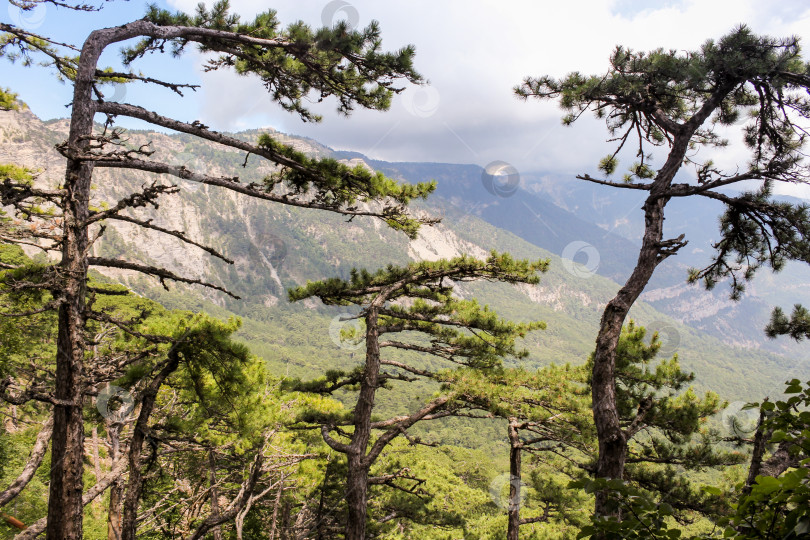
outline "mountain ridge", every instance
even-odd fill
[[[357,360],[330,342],[328,328],[336,312],[310,302],[300,306],[287,304],[285,289],[308,281],[347,275],[352,267],[376,268],[384,264],[405,264],[413,260],[454,256],[464,253],[481,256],[493,248],[524,258],[551,258],[551,269],[534,289],[498,288],[487,284],[460,290],[494,307],[504,317],[522,320],[545,320],[550,328],[526,340],[531,352],[527,367],[550,363],[583,362],[592,348],[601,309],[619,287],[616,283],[565,264],[558,256],[505,229],[498,228],[472,213],[443,202],[441,181],[439,197],[414,205],[420,211],[440,211],[446,222],[424,230],[413,242],[376,220],[360,218],[347,222],[343,216],[251,200],[243,196],[173,178],[181,193],[162,202],[159,211],[139,210],[139,216],[164,227],[183,230],[198,241],[206,242],[236,261],[232,267],[178,241],[122,223],[109,222],[106,233],[93,248],[96,254],[166,265],[170,270],[223,285],[245,298],[239,302],[215,292],[179,286],[168,296],[150,280],[127,271],[103,273],[141,293],[176,307],[218,306],[219,313],[243,316],[250,330],[244,339],[277,370],[284,370],[283,356],[301,358],[292,343],[321,361],[301,360],[311,375],[335,365],[348,365]],[[788,370],[800,376],[810,373],[807,363],[795,363],[790,359],[754,350],[730,349],[717,340],[679,323],[642,301],[631,314],[641,324],[666,328],[680,341],[671,352],[679,352],[684,366],[697,372],[702,389],[715,389],[732,399],[759,398],[765,392],[780,391]],[[52,146],[61,141],[60,123],[45,124],[28,112],[0,112],[0,161],[45,168],[37,182],[58,185],[64,164]],[[183,135],[131,131],[127,135],[134,146],[151,141],[157,158],[202,167],[214,174],[231,174],[238,169],[244,182],[259,178],[273,170],[252,158],[243,169],[244,154],[225,151]],[[98,170],[95,179],[94,204],[112,203],[155,178],[138,172]],[[313,344],[305,343],[285,324],[302,316],[309,319],[304,333]],[[310,143],[292,136],[274,133],[308,150]],[[311,152],[330,152],[316,143]],[[242,132],[239,136],[251,137],[256,133]]]

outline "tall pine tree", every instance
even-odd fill
[[[541,323],[519,324],[501,320],[494,312],[472,300],[461,300],[454,295],[454,283],[483,280],[511,283],[538,283],[537,272],[546,270],[547,260],[534,262],[514,260],[508,255],[493,252],[485,261],[466,256],[432,262],[411,263],[406,267],[389,266],[374,273],[354,270],[348,280],[334,278],[291,290],[289,296],[294,301],[317,296],[327,305],[355,305],[361,308],[360,317],[365,323],[365,362],[351,373],[332,373],[322,380],[304,386],[307,390],[331,393],[341,388],[358,387],[357,399],[349,417],[320,419],[321,434],[331,448],[346,455],[348,462],[345,491],[348,510],[345,539],[362,540],[366,539],[368,485],[395,482],[403,476],[398,473],[382,477],[371,477],[368,472],[387,445],[418,422],[450,416],[463,406],[463,387],[456,389],[450,379],[464,374],[443,372],[449,369],[498,370],[504,357],[522,358],[528,353],[517,348],[516,339],[533,329],[542,327]],[[442,391],[416,409],[392,418],[376,421],[372,418],[378,389],[395,380],[413,381],[423,379],[444,383]],[[385,349],[416,352],[442,361],[402,362],[380,354]],[[351,432],[344,432],[342,426],[351,426]]]
[[[374,216],[413,236],[421,221],[407,214],[405,207],[412,198],[425,196],[433,190],[433,184],[404,185],[359,167],[352,168],[330,159],[312,159],[265,135],[251,143],[219,133],[198,122],[184,122],[133,104],[109,102],[99,86],[106,82],[149,84],[182,94],[193,85],[155,79],[132,70],[117,72],[99,65],[101,54],[110,46],[136,39],[138,43],[123,51],[123,63],[129,67],[147,54],[170,51],[178,56],[192,46],[212,55],[206,68],[212,70],[233,68],[237,74],[257,76],[267,89],[271,100],[309,122],[321,119],[304,105],[312,93],[319,99],[336,97],[339,111],[348,114],[356,107],[387,110],[393,94],[402,90],[397,81],[422,82],[412,65],[414,50],[410,46],[394,52],[382,52],[378,23],[356,31],[344,23],[316,31],[301,22],[282,29],[273,11],[261,13],[247,23],[230,13],[228,1],[219,1],[209,10],[201,5],[194,15],[168,12],[152,6],[141,20],[91,32],[80,48],[66,45],[7,23],[0,23],[0,55],[29,62],[38,55],[74,88],[68,139],[58,147],[67,162],[64,184],[54,191],[35,190],[29,181],[5,177],[1,205],[13,205],[24,214],[42,199],[59,209],[59,227],[38,240],[61,255],[61,261],[27,280],[33,288],[51,291],[59,325],[56,359],[51,475],[47,537],[53,540],[79,540],[82,536],[82,509],[84,436],[82,410],[87,389],[86,378],[92,367],[84,361],[89,341],[84,329],[93,312],[87,302],[87,276],[89,267],[115,268],[136,271],[161,279],[215,286],[178,275],[160,267],[125,260],[89,256],[92,243],[103,230],[103,220],[123,220],[168,234],[228,261],[226,256],[188,237],[183,231],[169,230],[127,215],[130,209],[147,205],[157,206],[159,199],[176,191],[176,186],[156,182],[102,210],[90,208],[92,175],[96,167],[130,169],[170,175],[276,203],[332,211],[354,216]],[[121,115],[220,144],[271,163],[276,171],[258,182],[241,183],[236,176],[221,177],[150,159],[149,148],[129,149],[114,122]],[[17,3],[23,9],[32,9],[41,2],[83,10],[93,7],[54,0],[33,0]],[[101,133],[95,130],[97,114],[107,115]]]
[[[609,187],[647,192],[643,207],[645,228],[638,260],[633,272],[603,311],[593,364],[593,412],[599,438],[598,477],[621,479],[624,473],[629,441],[621,423],[616,387],[616,357],[622,326],[630,309],[649,282],[657,266],[687,244],[683,236],[668,239],[663,236],[667,202],[676,197],[706,197],[726,204],[712,262],[704,268],[690,271],[689,280],[703,282],[709,289],[722,279],[730,279],[732,299],[741,296],[745,282],[763,265],[778,270],[789,260],[810,261],[810,216],[806,205],[780,202],[771,197],[775,185],[807,182],[809,172],[803,159],[804,131],[796,122],[810,118],[810,75],[800,53],[798,37],[779,39],[756,35],[742,25],[717,41],[709,40],[699,50],[686,52],[659,49],[644,53],[617,46],[610,59],[610,67],[606,74],[588,76],[575,72],[559,80],[548,76],[527,79],[515,91],[520,98],[555,99],[568,113],[563,122],[570,125],[589,109],[605,121],[616,150],[601,161],[599,167],[607,177],[617,170],[619,153],[625,146],[632,147],[636,160],[621,181],[582,175],[580,179]],[[741,116],[749,115],[741,130],[750,153],[748,162],[725,172],[710,161],[698,161],[694,149],[725,146],[719,127],[735,123]],[[596,501],[596,513],[609,514],[607,494],[600,491]],[[724,189],[745,182],[748,192],[734,196]],[[661,146],[667,152],[661,163],[655,163],[652,150]],[[691,179],[685,175],[675,176],[684,169],[692,171]]]

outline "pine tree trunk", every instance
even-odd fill
[[[622,326],[631,308],[649,282],[656,268],[667,256],[661,252],[661,242],[663,238],[664,208],[669,199],[666,194],[687,150],[692,133],[685,133],[676,137],[667,160],[654,181],[650,193],[643,207],[645,215],[645,231],[636,266],[625,284],[607,305],[602,315],[594,356],[592,376],[592,403],[594,419],[597,432],[599,453],[596,476],[600,478],[623,479],[627,450],[627,438],[621,427],[616,398],[615,381],[616,348],[621,334]],[[595,498],[595,514],[620,517],[620,509],[611,503],[608,491],[599,491]]]
[[[510,443],[510,482],[508,508],[508,519],[507,540],[518,540],[519,536],[520,518],[521,476],[521,445],[519,435],[517,418],[509,418],[508,435]]]
[[[110,494],[108,516],[108,540],[121,540],[122,535],[121,524],[121,509],[123,497],[123,479],[119,477],[112,484],[110,488]],[[111,449],[110,452],[111,461],[115,463],[119,457],[120,449],[120,433],[121,425],[117,423],[108,426],[108,437]]]
[[[82,395],[81,382],[83,368],[82,363],[82,316],[84,307],[83,294],[84,285],[71,278],[72,283],[66,289],[79,289],[79,293],[65,292],[65,296],[72,296],[70,305],[62,304],[59,311],[59,325],[57,361],[55,384],[55,398],[63,403],[54,406],[54,430],[52,442],[52,465],[50,477],[47,535],[47,540],[81,540],[83,532],[82,525],[82,511],[84,435],[81,399]]]
[[[348,467],[346,489],[346,497],[348,509],[346,540],[365,540],[367,509],[368,478],[370,463],[367,462],[366,454],[371,432],[371,422],[376,392],[379,383],[380,357],[377,309],[371,307],[366,316],[366,362],[357,403],[354,410],[354,429],[348,455]]]
[[[61,203],[63,230],[61,262],[58,267],[59,275],[52,292],[59,305],[54,402],[54,418],[46,536],[48,540],[81,540],[83,536],[83,477],[84,435],[82,410],[85,340],[85,304],[89,241],[87,222],[93,169],[93,162],[82,160],[81,155],[90,148],[96,108],[92,94],[98,60],[105,47],[112,42],[135,37],[139,32],[133,28],[118,27],[93,31],[85,41],[81,51],[75,76],[71,118],[67,144],[64,151],[67,157],[63,197]]]
[[[364,465],[362,456],[350,456],[349,458],[346,491],[346,497],[348,510],[346,536],[346,540],[365,540],[365,535],[367,512],[368,467]]]
[[[176,370],[179,365],[179,355],[173,348],[168,354],[168,362],[143,393],[140,411],[133,432],[128,451],[128,459],[129,477],[123,502],[121,529],[121,540],[136,540],[138,507],[143,483],[143,477],[141,469],[141,457],[148,427],[148,422],[153,410],[157,394],[161,386],[167,377]]]
[[[592,377],[592,398],[594,419],[599,443],[599,452],[596,477],[620,480],[623,476],[627,451],[626,435],[621,428],[615,393],[615,379],[616,347],[620,338],[622,326],[630,309],[649,281],[657,264],[658,246],[662,236],[663,222],[663,200],[651,201],[652,197],[645,204],[646,230],[637,265],[633,273],[614,299],[608,303],[602,317],[594,359]],[[595,512],[600,515],[620,516],[619,509],[610,503],[607,492],[601,491],[596,494]]]
[[[209,474],[209,479],[211,487],[211,491],[210,495],[211,501],[211,517],[216,518],[220,515],[219,506],[219,497],[218,490],[216,487],[216,462],[213,450],[209,450],[208,456]],[[214,540],[222,540],[221,528],[218,526],[211,530],[212,534]]]
[[[52,454],[46,535],[48,540],[82,540],[82,513],[84,437],[82,409],[83,403],[83,374],[86,282],[88,266],[88,232],[85,223],[89,215],[90,190],[93,167],[91,163],[68,158],[64,185],[65,193],[62,206],[64,233],[60,267],[60,282],[54,293],[59,302],[55,382],[55,396]],[[83,48],[74,88],[73,106],[68,143],[69,152],[81,152],[91,143],[86,137],[92,134],[94,111],[91,94],[97,60],[101,51],[97,42],[89,38]]]

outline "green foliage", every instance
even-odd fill
[[[722,88],[726,91],[716,121],[727,124],[734,122],[740,110],[759,105],[761,114],[752,118],[748,133],[759,133],[750,140],[758,152],[757,159],[765,159],[768,151],[796,150],[788,146],[790,127],[779,119],[775,103],[767,103],[756,95],[758,90],[789,93],[804,87],[807,68],[801,59],[798,38],[777,39],[758,36],[742,25],[716,42],[709,40],[697,51],[687,52],[659,49],[648,52],[637,52],[618,46],[610,57],[611,69],[607,75],[587,76],[574,72],[559,80],[550,77],[528,78],[515,91],[519,97],[556,98],[572,119],[591,109],[598,118],[604,118],[612,136],[623,136],[627,127],[638,127],[647,142],[656,145],[663,143],[661,119],[665,116],[673,121],[687,121],[703,107],[708,98]],[[699,144],[722,145],[722,141],[709,132],[701,132],[695,142]],[[807,111],[807,99],[791,93],[790,107],[802,112]],[[767,122],[773,122],[776,130],[758,129]],[[763,74],[771,75],[764,80]]]
[[[453,388],[467,401],[476,407],[503,418],[515,417],[541,423],[554,419],[559,421],[557,428],[569,434],[574,430],[586,429],[591,420],[584,413],[588,407],[589,392],[585,382],[585,372],[583,368],[569,365],[560,366],[552,364],[534,372],[519,368],[507,368],[494,373],[468,369],[456,370],[445,375],[443,379],[445,385]],[[558,433],[559,437],[567,438],[564,433]]]
[[[318,179],[317,186],[318,190],[312,204],[338,207],[376,199],[389,198],[402,205],[407,205],[414,198],[425,198],[436,189],[435,182],[420,183],[415,185],[399,183],[387,177],[379,171],[375,172],[362,165],[351,167],[331,158],[311,158],[287,145],[283,144],[266,133],[259,136],[258,145],[277,153],[283,166],[280,170],[272,173],[264,179],[265,187],[271,190],[275,185],[283,182],[297,194],[307,193],[312,186],[314,177]],[[411,238],[415,237],[419,222],[413,219],[402,220],[392,211],[387,222],[390,226],[405,231]]]
[[[275,50],[238,44],[238,53],[212,39],[199,44],[201,52],[221,52],[221,56],[208,62],[209,70],[232,65],[238,74],[259,76],[270,92],[273,100],[289,111],[297,113],[306,121],[319,121],[320,117],[311,113],[302,103],[310,92],[315,93],[319,101],[331,96],[337,98],[340,112],[347,114],[352,111],[355,104],[368,108],[386,110],[390,105],[392,94],[403,90],[393,85],[398,77],[414,83],[422,82],[421,76],[413,69],[414,48],[409,46],[392,53],[382,52],[379,25],[374,21],[364,30],[355,30],[345,23],[314,31],[302,22],[297,22],[282,31],[274,9],[259,13],[253,21],[243,23],[238,15],[230,13],[228,1],[218,1],[208,11],[201,3],[193,17],[183,13],[172,14],[153,5],[149,7],[146,18],[156,24],[163,26],[178,25],[217,30],[277,41],[280,46]],[[163,46],[164,39],[146,38],[123,54],[127,64]],[[189,43],[186,39],[172,40],[173,54],[181,54]]]
[[[709,268],[702,271],[690,269],[689,282],[701,281],[710,290],[719,282],[731,276],[731,299],[739,299],[745,289],[744,282],[752,279],[756,271],[764,265],[768,265],[775,271],[781,270],[788,261],[794,260],[810,263],[810,244],[806,241],[810,236],[810,207],[806,204],[795,204],[773,201],[771,184],[766,184],[758,191],[744,193],[736,198],[720,218],[721,240],[714,245],[717,252],[715,263]],[[767,228],[762,227],[762,215],[767,215]]]
[[[609,155],[604,158],[600,161],[598,166],[599,170],[603,171],[607,176],[612,175],[615,171],[618,165],[618,161],[614,155]]]
[[[32,185],[33,181],[32,173],[29,169],[12,164],[0,164],[0,179],[4,184],[10,181],[28,186]]]
[[[781,335],[788,335],[797,341],[810,337],[810,312],[800,304],[795,304],[789,320],[780,307],[775,307],[772,313],[771,319],[765,330],[767,337],[774,338]]]
[[[327,305],[349,305],[353,303],[365,303],[379,291],[391,286],[392,292],[391,299],[413,295],[425,295],[424,298],[438,301],[447,298],[452,286],[444,284],[442,280],[469,281],[478,279],[502,281],[508,283],[538,283],[537,271],[546,271],[549,264],[547,260],[530,261],[513,259],[508,253],[498,254],[494,250],[486,260],[479,260],[466,255],[447,260],[411,262],[407,267],[396,267],[392,265],[373,273],[366,270],[352,270],[350,279],[332,278],[290,290],[288,294],[291,301],[296,301],[316,295]],[[434,286],[419,285],[420,282],[429,283],[433,281],[439,282]],[[398,286],[401,280],[403,286]]]
[[[18,95],[12,92],[8,89],[0,88],[0,110],[17,110],[19,107]]]
[[[635,418],[640,406],[647,401],[650,405],[644,416],[644,424],[664,429],[669,437],[682,441],[681,437],[687,437],[700,429],[700,420],[715,415],[723,407],[716,393],[710,392],[702,399],[698,398],[692,389],[685,386],[694,380],[694,374],[681,371],[677,356],[653,363],[661,346],[657,333],[646,340],[646,330],[630,321],[623,330],[616,352],[617,383],[616,388],[618,410],[627,427]],[[591,359],[586,369],[591,372]]]
[[[591,494],[604,490],[609,490],[622,511],[622,519],[597,515],[591,518],[591,524],[582,527],[577,538],[595,537],[607,540],[675,540],[683,537],[680,529],[673,525],[674,508],[666,503],[657,503],[646,494],[618,479],[590,479],[571,483],[570,487],[582,489]]]
[[[766,433],[772,433],[770,443],[787,446],[787,452],[799,463],[798,467],[789,469],[778,477],[758,475],[749,493],[743,493],[736,507],[736,512],[729,521],[724,536],[743,539],[798,539],[810,536],[810,446],[810,381],[803,385],[797,378],[787,382],[786,399],[774,402],[763,402],[759,407],[765,418],[762,428]]]
[[[769,266],[778,272],[788,260],[810,262],[808,205],[777,202],[772,197],[774,183],[806,183],[810,177],[802,149],[807,139],[797,120],[810,118],[810,70],[802,58],[797,36],[781,39],[755,35],[747,26],[739,26],[717,41],[709,40],[698,51],[656,50],[641,53],[617,46],[611,57],[608,73],[587,76],[575,71],[560,79],[547,76],[526,78],[514,91],[521,98],[555,99],[567,113],[562,122],[570,124],[589,110],[604,120],[617,150],[599,163],[599,169],[609,175],[617,168],[617,156],[630,139],[637,140],[636,159],[624,177],[625,184],[600,181],[609,185],[650,191],[650,197],[663,197],[666,204],[670,197],[704,196],[724,202],[727,209],[720,221],[721,239],[714,244],[715,255],[706,268],[690,270],[689,281],[701,281],[709,289],[726,278],[731,278],[731,297],[738,300],[747,282],[761,266]],[[742,128],[750,158],[747,166],[727,173],[715,168],[710,161],[699,162],[685,153],[688,148],[694,156],[701,146],[720,147],[727,145],[716,127],[733,123],[744,113],[748,120]],[[726,194],[716,189],[748,180],[758,181],[758,189],[738,196]],[[682,165],[695,165],[696,182],[672,183]],[[667,160],[657,171],[652,167],[653,147],[670,146]]]

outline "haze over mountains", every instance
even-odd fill
[[[583,362],[592,349],[601,310],[630,271],[635,260],[640,201],[635,193],[611,191],[570,179],[524,174],[521,189],[509,194],[487,191],[479,166],[432,163],[391,163],[376,161],[356,153],[334,152],[312,140],[273,133],[307,153],[364,163],[395,178],[411,181],[437,180],[437,193],[414,208],[443,217],[442,225],[426,227],[413,242],[371,219],[358,218],[346,224],[343,217],[258,201],[180,180],[180,194],[167,198],[158,211],[142,208],[139,215],[153,217],[157,225],[180,230],[217,248],[236,262],[230,266],[174,239],[124,223],[112,222],[94,249],[104,256],[155,263],[181,274],[222,285],[243,297],[239,302],[200,288],[172,286],[172,294],[161,290],[154,281],[122,271],[107,275],[172,307],[206,309],[221,317],[233,313],[246,318],[242,338],[276,370],[289,375],[310,376],[327,368],[355,363],[352,352],[333,345],[328,328],[338,312],[314,304],[288,305],[285,292],[288,287],[337,275],[346,276],[351,268],[370,268],[463,254],[482,256],[494,248],[520,257],[551,258],[551,269],[538,286],[505,289],[487,285],[460,288],[462,294],[476,296],[507,318],[547,321],[548,329],[529,337],[529,367],[552,362]],[[760,399],[764,394],[780,392],[785,379],[810,375],[807,347],[786,340],[768,341],[762,331],[772,305],[787,307],[810,298],[810,271],[792,266],[779,276],[761,275],[739,304],[728,301],[728,289],[720,284],[712,293],[684,284],[687,268],[704,262],[720,208],[693,204],[688,207],[674,204],[669,235],[687,234],[690,243],[682,254],[667,262],[632,313],[639,323],[660,330],[666,354],[678,353],[684,365],[697,373],[700,388],[715,390],[728,399]],[[0,113],[0,158],[43,170],[38,181],[52,185],[60,183],[64,160],[53,148],[66,137],[66,121],[42,122],[29,111]],[[133,146],[151,142],[158,158],[246,181],[259,180],[272,169],[251,156],[243,169],[244,155],[181,135],[134,131],[128,135]],[[144,173],[100,170],[95,174],[97,204],[114,202],[155,178]],[[240,132],[237,136],[254,140],[260,131]],[[576,262],[560,260],[562,254]]]

